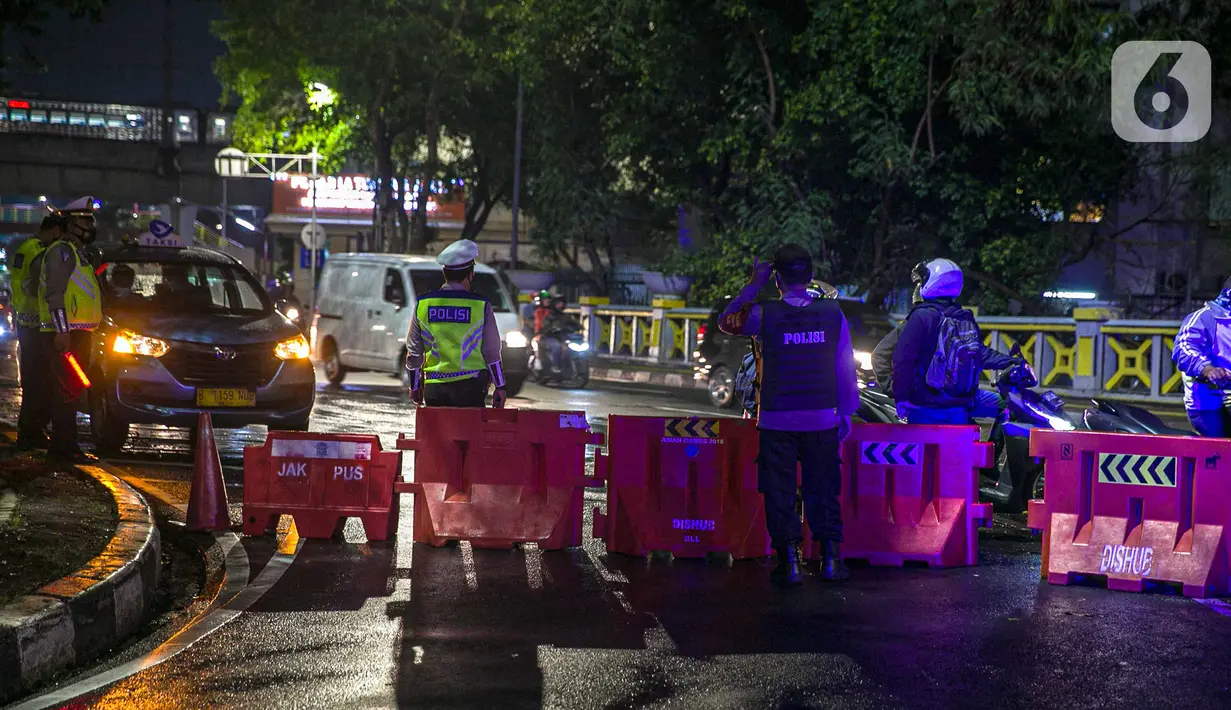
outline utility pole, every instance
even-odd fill
[[[523,119],[523,82],[519,71],[516,107],[516,123],[514,169],[514,181],[512,197],[512,225],[510,245],[510,268],[516,270],[518,266],[519,216],[520,206],[520,182],[522,147]]]

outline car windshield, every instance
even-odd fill
[[[173,261],[118,261],[108,263],[101,277],[105,309],[152,311],[162,314],[191,315],[195,314],[228,315],[267,314],[272,312],[272,302],[248,272],[240,265]]]
[[[473,276],[472,289],[474,293],[483,297],[490,302],[495,313],[507,313],[512,311],[496,276],[490,273],[475,272]],[[411,274],[414,290],[417,296],[440,288],[444,282],[443,276],[439,271],[411,270]]]

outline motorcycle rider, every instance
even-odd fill
[[[548,311],[542,325],[541,336],[541,344],[548,351],[548,362],[553,375],[559,375],[562,371],[562,361],[565,337],[576,327],[576,323],[569,315],[564,312],[567,302],[563,295],[558,294],[550,299]]]
[[[1226,390],[1231,388],[1231,278],[1228,278],[1218,296],[1200,309],[1188,315],[1184,320],[1175,339],[1172,358],[1176,367],[1182,374],[1185,390],[1185,408],[1190,423],[1200,436],[1225,438],[1231,430],[1225,405]]]
[[[983,370],[1001,370],[1018,365],[1020,360],[985,346],[973,314],[956,303],[965,282],[960,267],[948,259],[933,259],[918,264],[912,271],[912,279],[916,285],[915,304],[905,322],[877,346],[881,359],[891,352],[892,370],[888,388],[896,401],[898,418],[914,424],[967,424],[975,416],[996,416],[1003,407],[998,394],[978,388],[978,377]]]

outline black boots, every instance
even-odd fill
[[[822,559],[820,565],[820,576],[823,581],[841,581],[849,578],[849,572],[841,558],[839,543],[828,541],[822,544]]]
[[[802,584],[803,576],[801,567],[802,559],[802,554],[798,543],[777,548],[778,564],[771,573],[771,580],[783,586],[796,586]]]

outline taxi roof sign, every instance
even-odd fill
[[[138,242],[139,246],[144,246],[170,248],[183,248],[187,246],[179,235],[175,234],[173,228],[169,223],[159,220],[153,220],[149,226],[149,231],[139,237]]]

